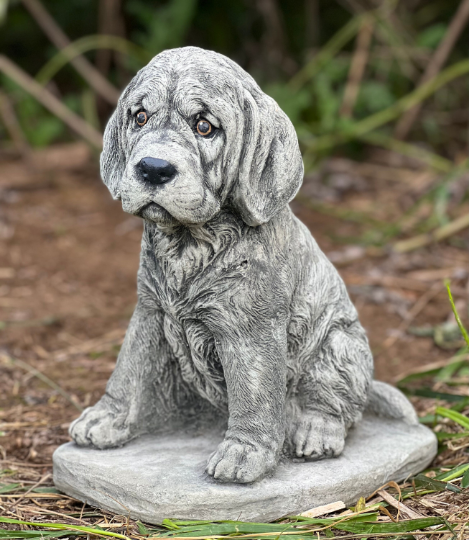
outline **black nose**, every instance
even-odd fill
[[[146,157],[141,159],[137,166],[144,180],[149,183],[154,184],[162,184],[168,182],[173,179],[177,172],[175,167],[170,163],[164,160],[150,157]]]

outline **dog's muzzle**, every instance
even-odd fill
[[[146,157],[141,159],[137,166],[139,172],[141,177],[145,182],[156,185],[167,183],[173,179],[177,172],[176,168],[169,162],[156,158]]]

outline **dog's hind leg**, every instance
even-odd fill
[[[287,419],[286,452],[293,455],[318,459],[337,456],[342,452],[348,428],[360,419],[367,402],[369,389],[373,373],[373,361],[362,326],[357,322],[343,328],[335,326],[328,334],[300,380],[294,393],[287,401]]]
[[[107,385],[105,394],[95,406],[86,409],[78,419],[74,421],[70,427],[70,434],[77,444],[84,446],[94,446],[100,448],[107,448],[121,445],[142,433],[152,429],[158,421],[162,423],[171,415],[171,409],[175,407],[174,386],[170,380],[176,376],[177,364],[170,352],[169,347],[164,337],[163,326],[164,315],[161,311],[147,307],[139,301],[132,317],[118,358],[116,367]]]

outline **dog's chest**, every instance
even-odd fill
[[[232,272],[219,259],[200,256],[196,258],[190,253],[180,253],[178,257],[162,257],[154,252],[148,254],[146,279],[157,304],[164,313],[164,335],[180,365],[182,377],[188,385],[218,408],[226,409],[227,405],[226,385],[222,366],[217,352],[216,339],[206,323],[206,316],[214,309],[219,309],[219,300],[229,286]]]
[[[164,334],[181,368],[181,373],[184,380],[192,388],[218,408],[226,409],[227,403],[226,385],[222,366],[217,352],[215,338],[208,328],[202,321],[194,319],[177,320],[167,313],[164,319]]]

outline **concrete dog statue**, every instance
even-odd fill
[[[189,47],[162,52],[137,74],[124,91],[106,129],[101,160],[102,177],[114,198],[122,201],[123,210],[145,219],[138,276],[138,302],[105,394],[96,405],[88,409],[72,424],[69,432],[78,445],[106,448],[119,446],[144,433],[175,422],[218,413],[228,421],[225,438],[208,461],[206,472],[222,482],[251,483],[275,468],[281,453],[316,459],[338,456],[343,450],[348,429],[361,420],[364,410],[416,424],[416,415],[410,403],[397,389],[373,380],[373,361],[367,338],[342,281],[305,226],[293,215],[288,205],[297,192],[303,179],[303,164],[294,127],[275,101],[263,93],[252,77],[231,60],[215,52]]]

